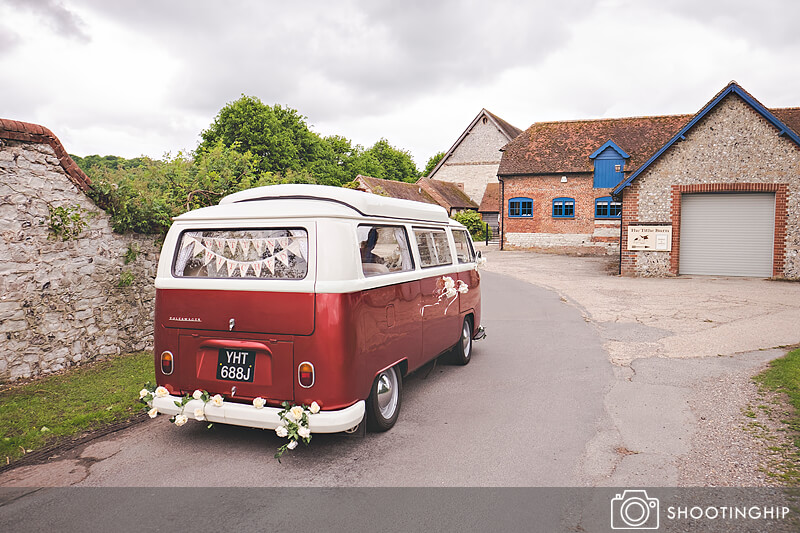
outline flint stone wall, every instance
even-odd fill
[[[791,279],[800,279],[800,149],[788,138],[779,136],[776,128],[737,96],[730,95],[689,131],[684,140],[675,144],[659,159],[637,178],[636,194],[637,221],[668,224],[673,222],[671,186],[721,183],[786,184],[788,188],[787,198],[785,251],[782,276]],[[678,254],[680,250],[673,246],[672,252],[624,251],[623,273],[641,276],[669,276],[677,273],[671,272],[670,254]],[[631,196],[626,189],[624,204]],[[679,232],[680,228],[673,225],[673,232]]]
[[[117,354],[152,349],[155,292],[154,279],[159,250],[152,236],[122,235],[112,233],[109,217],[70,181],[58,156],[50,144],[3,140],[0,155],[0,383],[55,372],[70,366]],[[55,237],[49,229],[49,207],[67,207],[73,209],[77,206],[89,225],[77,237],[65,241]],[[134,260],[125,265],[125,256],[130,248],[138,251]],[[133,278],[129,286],[119,286],[123,273]]]
[[[501,157],[500,148],[508,143],[508,139],[489,121],[485,124],[479,121],[437,171],[431,175],[431,179],[463,185],[464,192],[479,206],[488,183],[498,183],[497,172]]]

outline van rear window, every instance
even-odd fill
[[[181,234],[178,244],[172,273],[176,277],[268,279],[302,279],[306,277],[308,269],[308,236],[305,229],[297,228],[273,229],[216,230],[187,231]]]

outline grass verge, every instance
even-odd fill
[[[142,406],[138,401],[138,393],[143,383],[154,380],[153,357],[150,352],[139,352],[73,368],[63,373],[46,377],[18,385],[9,385],[0,390],[0,459],[6,464],[32,451],[67,440],[84,432],[99,429],[110,424],[130,419],[141,411]]]
[[[772,408],[761,407],[767,414],[780,421],[787,437],[783,445],[770,448],[779,458],[772,467],[769,474],[780,479],[786,484],[792,486],[800,486],[800,349],[795,349],[783,357],[772,361],[766,370],[753,378],[760,385],[762,389],[777,394],[782,397],[777,406]]]

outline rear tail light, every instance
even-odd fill
[[[173,354],[168,351],[164,351],[161,355],[161,368],[162,374],[167,375],[171,375],[174,369],[174,361]]]
[[[298,367],[298,380],[300,385],[304,388],[309,388],[314,385],[315,378],[315,374],[313,365],[309,362],[302,362]]]

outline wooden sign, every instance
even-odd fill
[[[652,251],[671,251],[672,243],[672,225],[663,225],[655,226],[651,225],[645,226],[639,226],[629,225],[628,230],[627,250],[631,251],[635,250]]]

